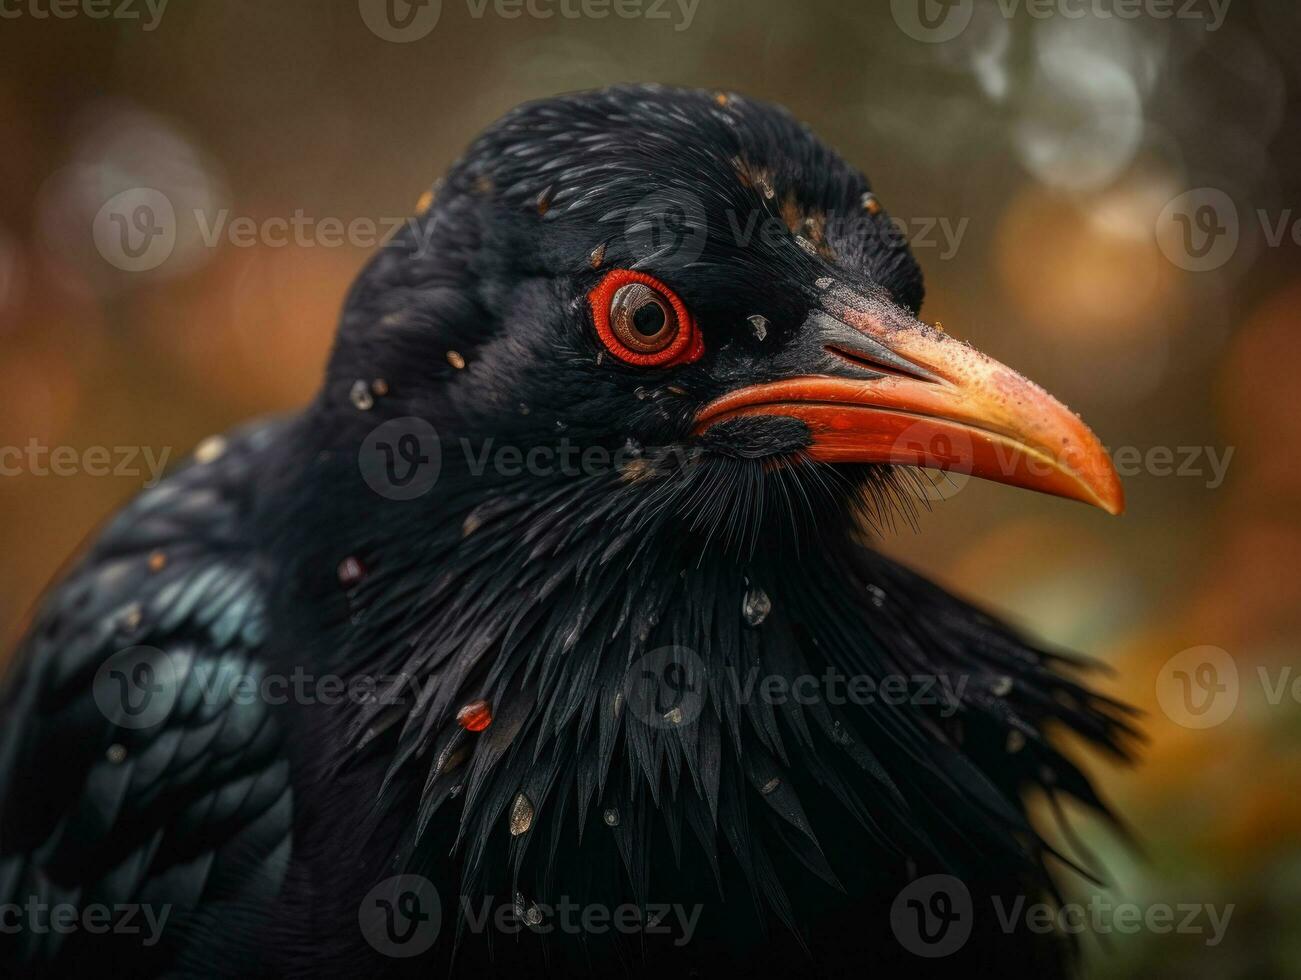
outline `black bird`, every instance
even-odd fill
[[[1100,444],[1074,414],[1011,370],[918,320],[923,276],[863,176],[781,109],[732,94],[628,86],[524,104],[487,130],[362,273],[348,296],[320,396],[302,412],[205,441],[191,460],[118,514],[43,602],[20,649],[5,697],[0,777],[0,961],[24,972],[122,969],[166,976],[614,973],[701,976],[712,970],[979,975],[1022,967],[1050,977],[1072,968],[1066,942],[1000,919],[999,911],[1054,898],[1064,870],[1090,862],[1031,823],[1027,795],[1107,809],[1059,743],[1066,734],[1126,759],[1135,732],[1127,709],[1083,686],[1080,661],[1048,651],[871,549],[871,532],[907,510],[920,463],[1121,509],[1121,488]]]

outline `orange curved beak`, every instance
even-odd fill
[[[1109,456],[1095,435],[1076,415],[1037,385],[1002,364],[882,300],[865,297],[824,280],[823,308],[814,311],[802,329],[806,373],[740,388],[706,405],[696,417],[697,434],[721,421],[742,416],[772,415],[798,418],[807,424],[812,440],[811,457],[833,463],[876,463],[919,466],[971,474],[986,479],[1090,503],[1115,516],[1124,510],[1124,493]]]

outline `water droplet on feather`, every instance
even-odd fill
[[[457,721],[466,731],[477,732],[485,730],[491,723],[493,719],[491,708],[487,701],[480,699],[468,703],[459,710],[456,716]]]
[[[743,600],[742,611],[743,617],[749,626],[759,626],[765,621],[771,611],[772,605],[771,600],[765,591],[757,586],[751,586],[747,591]]]
[[[374,398],[370,390],[369,384],[363,380],[357,380],[352,385],[349,396],[352,405],[359,410],[366,411],[372,408],[374,404]]]
[[[361,582],[366,574],[366,569],[363,563],[353,555],[342,560],[337,567],[338,582],[345,588],[350,588]]]
[[[534,816],[534,807],[528,796],[521,792],[515,797],[510,811],[509,824],[511,836],[519,836],[525,833],[530,829]]]
[[[122,614],[119,624],[121,629],[128,633],[133,633],[138,630],[143,620],[143,611],[140,603],[132,603]]]
[[[194,453],[195,461],[201,464],[208,464],[215,461],[225,453],[227,446],[227,441],[223,436],[215,435],[204,439],[197,447]]]

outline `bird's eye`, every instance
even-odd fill
[[[598,335],[612,354],[625,362],[640,366],[665,366],[692,362],[703,354],[703,346],[693,321],[682,302],[666,285],[649,275],[628,270],[612,270],[588,296]]]
[[[612,329],[617,339],[632,351],[644,354],[659,353],[672,344],[679,330],[676,314],[669,302],[649,286],[642,283],[630,283],[620,287],[612,297],[609,314]]]

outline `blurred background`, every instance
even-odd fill
[[[1115,671],[1103,686],[1144,709],[1149,740],[1137,769],[1090,766],[1144,842],[1142,856],[1086,822],[1081,830],[1110,870],[1118,902],[1234,906],[1224,938],[1152,929],[1085,940],[1090,976],[1301,977],[1301,683],[1297,679],[1301,610],[1301,416],[1295,386],[1301,359],[1301,128],[1297,124],[1301,11],[1292,0],[897,0],[867,5],[833,0],[441,0],[276,0],[2,0],[0,33],[0,448],[0,619],[5,658],[37,594],[90,530],[151,478],[151,461],[182,458],[205,436],[255,414],[293,409],[314,393],[346,287],[368,255],[481,128],[521,100],[631,79],[729,90],[782,102],[867,173],[928,274],[927,317],[1042,383],[1089,420],[1114,453],[1130,498],[1123,518],[998,486],[939,479],[883,546],[957,591],[985,603],[1049,641],[1094,655]],[[121,246],[158,218],[158,193],[171,211],[147,249]]]

